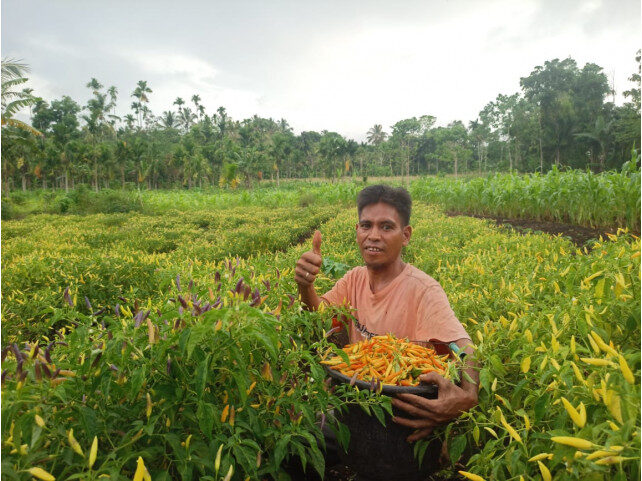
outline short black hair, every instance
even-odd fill
[[[387,185],[379,184],[369,186],[361,190],[358,195],[357,200],[358,213],[359,218],[364,207],[381,202],[388,204],[396,209],[403,223],[404,227],[409,225],[412,201],[409,192],[403,187],[394,188]]]

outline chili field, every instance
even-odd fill
[[[382,422],[391,408],[388,398],[346,386],[328,388],[319,354],[330,346],[325,336],[336,313],[331,308],[313,314],[302,310],[292,272],[297,258],[309,248],[313,230],[322,230],[324,265],[316,287],[322,292],[361,260],[354,238],[356,207],[342,198],[307,205],[262,202],[259,196],[212,207],[200,198],[197,208],[183,209],[187,194],[181,193],[171,209],[171,194],[157,194],[156,201],[165,205],[161,212],[78,215],[36,214],[2,223],[2,479],[172,479],[237,480],[288,479],[284,466],[299,457],[307,470],[324,473],[322,424],[329,424],[345,447],[351,434],[327,414],[354,402]],[[412,207],[413,235],[402,257],[438,280],[475,345],[480,367],[479,406],[434,433],[445,441],[449,459],[439,476],[462,480],[460,471],[489,480],[623,480],[640,478],[640,239],[625,228],[579,247],[563,237],[537,233],[522,234],[473,217],[446,217],[441,207],[417,200]],[[428,443],[416,443],[416,455],[421,456]],[[633,215],[622,210],[622,220],[635,223]]]

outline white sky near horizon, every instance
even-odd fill
[[[510,95],[520,90],[519,81],[548,59],[573,57],[580,68],[588,62],[599,64],[615,87],[617,105],[623,102],[622,92],[632,87],[628,79],[637,69],[635,54],[640,47],[640,1],[574,0],[485,0],[314,1],[170,1],[3,0],[1,7],[1,56],[21,59],[31,67],[29,86],[48,102],[67,94],[83,106],[92,93],[85,85],[94,76],[106,87],[113,85],[119,90],[117,114],[130,113],[131,95],[138,80],[146,80],[153,91],[149,105],[155,115],[177,108],[172,103],[179,95],[193,108],[190,98],[197,93],[209,114],[222,105],[233,119],[240,120],[255,115],[287,120],[296,133],[307,130],[330,130],[363,142],[370,126],[381,123],[388,133],[396,121],[415,116],[434,115],[441,126],[458,119],[468,124],[486,104],[501,94]]]

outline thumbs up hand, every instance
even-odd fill
[[[295,280],[300,287],[305,288],[312,286],[320,270],[322,264],[321,247],[322,236],[320,231],[316,230],[313,237],[312,244],[312,250],[305,252],[299,259],[296,264],[295,271]]]

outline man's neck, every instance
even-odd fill
[[[366,266],[368,270],[369,285],[372,293],[377,293],[391,283],[395,278],[401,274],[405,267],[405,263],[400,258],[391,265],[380,268]]]

